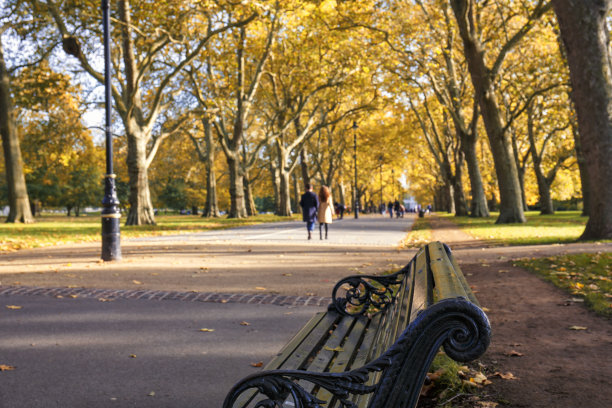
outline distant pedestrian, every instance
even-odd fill
[[[387,205],[387,210],[389,214],[390,218],[393,218],[393,204],[390,200]]]
[[[400,205],[399,200],[396,200],[394,204],[394,209],[396,214],[396,218],[399,218],[400,216]]]
[[[320,204],[318,211],[318,216],[320,236],[321,241],[323,239],[322,230],[324,225],[325,231],[325,239],[328,239],[328,225],[332,223],[334,212],[334,207],[332,202],[332,198],[328,186],[321,186],[318,196]]]
[[[308,183],[304,186],[306,187],[306,192],[302,195],[299,203],[302,209],[303,220],[306,224],[308,235],[308,240],[312,239],[312,231],[314,231],[314,228],[317,217],[317,213],[319,206],[319,202],[317,196],[313,191],[312,183]]]
[[[343,216],[346,208],[344,204],[342,203],[338,205],[339,212],[338,210],[339,215],[339,219],[343,219]]]

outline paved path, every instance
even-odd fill
[[[100,244],[81,244],[0,254],[0,365],[13,366],[14,370],[0,372],[0,408],[109,407],[219,407],[227,391],[240,378],[257,370],[251,364],[269,360],[316,311],[325,309],[334,281],[357,272],[375,273],[407,263],[414,251],[400,251],[396,248],[409,229],[413,218],[395,220],[373,216],[333,222],[329,239],[307,241],[303,222],[272,224],[222,231],[122,241],[123,262],[99,263]],[[202,328],[214,329],[214,332],[201,332]]]
[[[349,246],[380,246],[387,247],[398,243],[404,238],[411,227],[414,217],[408,217],[401,219],[392,219],[376,215],[363,215],[358,219],[346,217],[341,220],[335,220],[329,227],[328,239],[320,240],[318,228],[316,228],[311,242],[305,242],[306,234],[305,223],[299,221],[263,224],[237,228],[168,236],[139,238],[129,240],[133,242],[173,242],[180,241],[192,243],[201,242],[218,243],[222,242],[241,243],[248,242],[252,243],[305,244],[319,244]]]

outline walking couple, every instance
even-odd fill
[[[302,209],[303,221],[307,223],[308,239],[312,239],[312,234],[315,224],[318,218],[319,223],[320,239],[323,240],[323,225],[325,229],[325,239],[328,239],[328,225],[332,223],[332,220],[335,213],[330,192],[328,186],[321,186],[318,196],[314,193],[312,184],[308,183],[306,185],[306,192],[303,194],[299,203]]]

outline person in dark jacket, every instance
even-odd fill
[[[313,191],[313,187],[311,183],[307,183],[305,187],[307,191],[302,195],[299,203],[302,209],[303,221],[307,223],[306,225],[308,234],[308,240],[312,239],[312,231],[314,231],[315,223],[317,219],[317,215],[319,206],[319,201],[317,195]]]

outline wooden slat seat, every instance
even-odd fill
[[[449,248],[442,243],[434,242],[422,248],[406,266],[393,274],[381,276],[350,276],[338,282],[333,292],[333,302],[328,311],[316,314],[294,337],[261,372],[247,377],[234,386],[225,400],[224,407],[332,407],[414,407],[428,369],[439,348],[443,345],[447,354],[456,361],[468,361],[476,358],[486,351],[490,337],[490,326]]]

